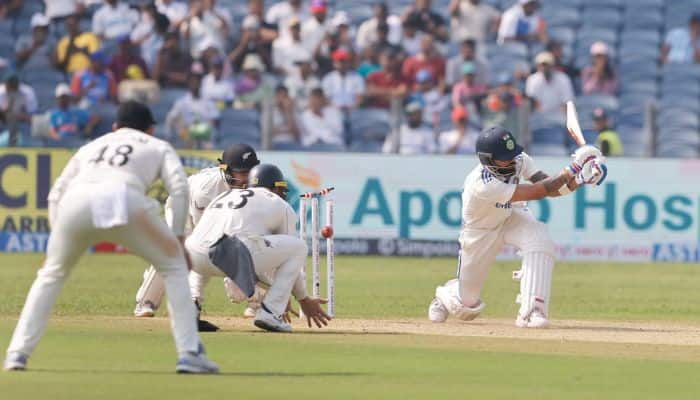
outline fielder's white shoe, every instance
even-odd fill
[[[261,329],[273,332],[277,332],[292,333],[292,326],[288,323],[284,321],[281,315],[277,316],[273,315],[267,308],[264,304],[261,304],[261,307],[257,310],[254,322],[255,326]]]
[[[538,309],[534,309],[529,315],[524,317],[519,315],[516,319],[516,326],[523,328],[545,328],[549,326],[549,322],[547,318],[543,312]]]
[[[251,319],[256,317],[257,310],[259,309],[259,306],[254,308],[250,306],[250,303],[248,307],[247,306],[243,313],[243,317],[247,319]]]
[[[429,306],[428,313],[428,317],[431,322],[438,323],[442,323],[446,321],[449,315],[447,308],[443,304],[438,298],[434,298]]]
[[[198,352],[187,352],[180,355],[177,361],[176,368],[176,373],[199,374],[219,374],[219,369],[218,365],[207,358],[203,345],[200,343]]]
[[[6,358],[3,365],[3,369],[7,371],[21,371],[26,370],[27,361],[29,357],[21,353],[9,353]]]
[[[145,318],[154,317],[155,313],[155,311],[151,304],[145,303],[146,304],[137,303],[137,304],[134,310],[134,316],[137,317],[143,317]]]

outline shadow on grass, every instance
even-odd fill
[[[355,372],[311,372],[307,373],[301,372],[248,372],[221,372],[216,375],[186,374],[176,374],[175,372],[167,371],[139,370],[105,370],[83,369],[30,369],[26,372],[42,373],[56,373],[79,374],[100,374],[109,375],[113,374],[122,375],[155,375],[172,376],[176,375],[181,376],[223,376],[246,377],[259,377],[263,378],[270,377],[289,377],[293,378],[306,377],[350,377],[369,376],[372,374]]]
[[[276,335],[293,337],[303,335],[336,335],[363,336],[367,335],[378,336],[389,336],[410,335],[410,333],[402,332],[390,332],[382,331],[378,332],[370,331],[350,331],[328,330],[319,329],[317,330],[297,330],[290,334],[287,333],[271,332],[249,329],[251,330],[221,330],[215,333],[210,333],[215,335],[218,333],[242,333],[247,334]]]

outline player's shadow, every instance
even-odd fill
[[[350,377],[369,376],[372,374],[356,372],[277,372],[273,371],[267,372],[252,372],[248,371],[242,372],[237,372],[233,371],[229,372],[225,371],[215,375],[182,374],[181,376],[193,375],[200,376],[221,376],[254,377],[297,377],[301,378],[308,377]],[[39,373],[57,373],[80,374],[128,375],[176,375],[171,371],[135,370],[106,370],[84,369],[31,369],[30,372]]]
[[[319,330],[298,330],[291,334],[291,336],[306,335],[339,335],[362,336],[368,335],[375,336],[389,336],[408,335],[411,333],[401,332],[388,332],[384,331],[380,332],[366,331],[353,331],[325,330],[321,329]],[[263,335],[288,335],[283,333],[269,332],[254,329],[246,330],[225,330],[225,329],[218,332],[225,333],[243,333],[250,334],[248,333]]]

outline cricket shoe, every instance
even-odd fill
[[[22,371],[26,370],[27,361],[29,357],[21,353],[9,353],[6,358],[3,365],[3,369],[7,371]]]
[[[177,361],[176,368],[176,372],[182,374],[219,374],[219,369],[218,365],[207,358],[203,345],[200,342],[198,352],[186,352],[180,355]]]
[[[262,302],[261,307],[257,310],[254,322],[255,326],[261,329],[273,332],[277,332],[292,333],[292,326],[288,323],[284,321],[281,315],[277,316],[272,313]]]
[[[143,304],[141,303],[137,303],[135,308],[134,311],[134,316],[137,317],[147,318],[154,317],[155,313],[154,307],[148,302]]]
[[[438,323],[442,323],[446,321],[449,315],[447,308],[443,304],[438,298],[434,298],[429,306],[428,313],[428,317],[431,322]]]
[[[201,300],[197,298],[194,298],[193,301],[197,310],[197,316],[198,332],[217,332],[220,328],[214,324],[207,321],[201,319],[202,308],[201,304]]]
[[[547,318],[543,312],[536,308],[534,310],[524,317],[519,315],[516,319],[516,326],[523,328],[545,328],[549,326],[549,322]]]

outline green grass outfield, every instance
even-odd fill
[[[27,373],[0,373],[0,399],[217,399],[297,398],[350,399],[418,398],[531,399],[699,399],[700,341],[692,339],[693,328],[700,334],[700,266],[696,265],[558,264],[555,271],[552,311],[553,320],[591,320],[595,330],[614,335],[635,334],[636,328],[613,328],[612,321],[653,322],[660,338],[675,334],[664,326],[689,326],[690,343],[627,343],[623,340],[544,340],[522,330],[522,337],[488,337],[491,322],[513,319],[518,307],[513,303],[518,286],[509,278],[517,263],[497,263],[492,270],[483,297],[488,305],[482,322],[443,325],[450,335],[422,334],[366,329],[324,331],[300,329],[292,335],[263,333],[238,320],[227,324],[228,316],[240,315],[241,307],[228,303],[219,280],[209,283],[206,315],[221,323],[225,331],[202,335],[211,357],[221,365],[222,376],[176,376],[173,372],[175,356],[166,318],[130,319],[134,296],[145,264],[130,256],[89,255],[84,257],[63,291],[47,333],[30,362]],[[364,258],[336,257],[338,324],[348,319],[394,320],[411,325],[424,317],[435,286],[455,275],[454,259]],[[6,348],[18,314],[41,257],[34,255],[0,255],[0,347]],[[488,330],[483,336],[467,336],[475,328]]]

